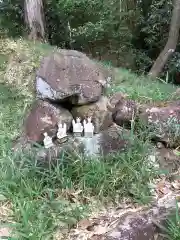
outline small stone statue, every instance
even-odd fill
[[[72,121],[73,129],[73,133],[75,137],[81,137],[82,135],[83,129],[83,125],[81,123],[81,119],[80,118],[76,118],[76,123],[74,119]]]
[[[67,127],[66,123],[62,124],[61,122],[58,123],[58,127],[57,138],[59,143],[63,143],[63,142],[67,141]]]
[[[46,131],[43,135],[44,135],[44,141],[43,139],[45,149],[46,148],[50,148],[54,146],[53,141],[52,143],[52,138],[49,136],[48,135]]]
[[[94,126],[91,121],[91,117],[88,117],[87,119],[87,123],[85,119],[83,122],[84,128],[84,136],[87,138],[92,138],[93,136],[94,130]]]

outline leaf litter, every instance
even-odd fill
[[[151,188],[153,197],[153,201],[151,204],[143,206],[133,203],[129,199],[125,199],[120,203],[112,204],[109,206],[105,206],[100,209],[95,208],[95,210],[88,219],[83,219],[78,222],[75,227],[71,229],[64,235],[57,231],[54,236],[54,240],[104,240],[106,234],[116,228],[120,223],[120,219],[124,216],[128,214],[137,213],[141,213],[142,211],[150,209],[151,205],[164,206],[164,205],[168,198],[171,203],[175,200],[178,202],[178,206],[180,207],[180,168],[178,171],[170,175],[166,175],[162,174],[149,185]],[[154,238],[158,239],[158,234],[155,234]]]

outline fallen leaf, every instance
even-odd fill
[[[79,227],[77,228],[86,229],[92,225],[92,222],[90,220],[86,219],[83,219],[79,221],[77,225]]]
[[[107,228],[109,227],[102,226],[98,225],[100,226],[96,226],[94,229],[94,233],[97,235],[101,235],[107,233],[109,229]]]
[[[165,181],[165,179],[162,180],[158,183],[156,187],[156,191],[158,194],[159,195],[164,195],[168,194],[171,190],[170,189],[171,186],[170,183]]]
[[[174,189],[179,190],[180,188],[180,183],[177,179],[176,181],[172,182],[172,185]]]
[[[4,228],[0,228],[0,237],[10,237],[10,232],[11,232],[9,228],[5,227]]]

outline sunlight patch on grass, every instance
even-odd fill
[[[27,98],[31,99],[33,98],[35,89],[34,90],[35,72],[39,65],[42,58],[46,55],[56,49],[47,44],[35,43],[21,39],[14,40],[10,39],[1,39],[0,42],[0,83],[4,83],[12,87],[14,87],[20,91],[22,95],[23,95]]]
[[[110,93],[118,92],[122,92],[128,94],[131,99],[137,100],[141,102],[145,102],[164,101],[171,100],[172,94],[176,91],[177,87],[175,86],[176,85],[163,83],[157,80],[153,80],[145,76],[139,76],[124,69],[116,69],[115,72],[115,80],[110,91]]]

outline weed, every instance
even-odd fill
[[[159,226],[163,233],[161,234],[164,238],[163,239],[175,240],[179,240],[180,238],[180,219],[178,203],[176,201],[176,210],[175,214],[171,214],[166,221],[164,225],[165,226],[159,225]]]
[[[154,132],[154,136],[159,136],[160,138],[164,138],[164,137],[168,139],[170,143],[176,143],[176,146],[179,142],[180,144],[180,127],[179,120],[175,114],[170,115],[167,120],[161,120],[157,118],[156,120],[152,120],[152,116],[150,116],[148,117],[149,129],[152,133],[153,134]]]

